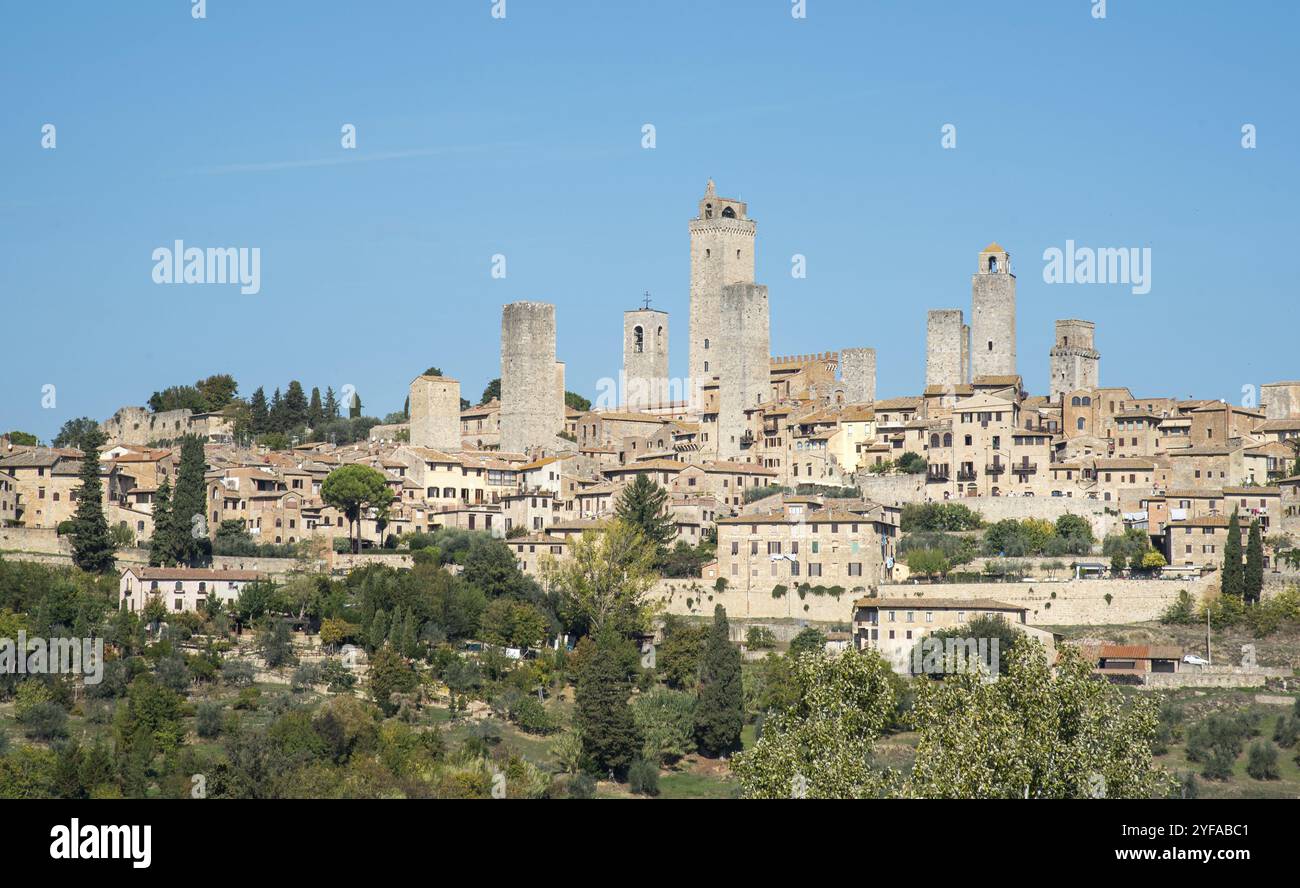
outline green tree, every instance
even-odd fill
[[[99,424],[93,419],[89,417],[80,418],[67,420],[51,443],[54,448],[76,448],[84,452],[86,448],[83,443],[99,432]]]
[[[349,536],[354,538],[353,552],[358,552],[360,547],[360,519],[364,509],[387,506],[392,501],[392,493],[383,474],[371,467],[359,464],[349,464],[334,470],[326,478],[321,487],[321,498],[327,504],[333,506],[343,513],[349,523]]]
[[[715,606],[713,626],[702,660],[697,704],[695,712],[695,734],[701,751],[708,755],[717,756],[738,749],[743,720],[744,694],[742,684],[740,651],[730,640],[728,619],[721,604]]]
[[[1258,519],[1253,519],[1250,526],[1244,569],[1243,582],[1244,599],[1246,603],[1254,604],[1260,602],[1264,580],[1263,547],[1261,526]]]
[[[591,408],[591,401],[577,393],[570,391],[566,391],[564,398],[566,407],[583,412],[588,412]]]
[[[875,652],[860,653],[850,649],[832,658],[821,652],[800,655],[793,664],[791,703],[784,709],[773,712],[764,722],[761,736],[753,747],[732,757],[732,766],[746,798],[870,798],[884,795],[893,780],[891,772],[878,770],[872,760],[872,748],[894,712],[894,692],[889,665]]]
[[[580,669],[575,694],[575,724],[581,735],[584,755],[590,767],[600,774],[612,771],[617,775],[623,775],[640,750],[642,742],[629,701],[631,691],[623,648],[627,646],[626,639],[606,628],[594,641],[594,647]]]
[[[335,394],[332,387],[327,387],[323,408],[323,418],[327,420],[339,417],[339,405]]]
[[[792,658],[796,658],[803,654],[820,652],[824,651],[827,639],[823,632],[811,626],[803,628],[791,641],[788,650],[788,655]]]
[[[104,511],[102,485],[99,478],[99,455],[104,435],[97,429],[83,437],[83,455],[79,476],[80,484],[76,491],[78,502],[71,541],[73,563],[83,571],[100,574],[110,572],[115,567],[114,549]]]
[[[946,575],[951,568],[951,564],[941,551],[933,549],[915,549],[907,552],[905,558],[909,571],[913,574],[930,577]]]
[[[1237,509],[1234,509],[1228,528],[1228,534],[1224,549],[1224,558],[1221,582],[1221,593],[1242,600],[1245,590],[1244,572],[1243,570],[1240,525]]]
[[[283,405],[285,420],[285,432],[307,425],[309,405],[303,388],[300,382],[293,379],[289,384],[284,398]]]
[[[370,663],[369,680],[372,697],[386,715],[393,715],[398,705],[391,699],[394,693],[406,694],[412,692],[418,684],[418,677],[408,661],[390,644],[384,644],[372,657]]]
[[[20,446],[38,446],[38,440],[36,436],[30,433],[17,430],[12,430],[5,435],[13,445]]]
[[[907,474],[921,474],[926,472],[927,464],[925,457],[912,451],[907,451],[898,460],[896,465],[900,472]]]
[[[625,634],[644,627],[649,619],[651,607],[647,595],[657,579],[653,569],[654,551],[636,528],[619,520],[612,520],[601,530],[587,530],[572,544],[569,557],[562,559],[545,558],[541,564],[545,584],[559,595],[559,609],[570,628],[577,630],[588,629],[594,633],[608,627]]]
[[[1128,699],[1113,685],[1095,680],[1090,666],[1073,647],[1063,648],[1055,665],[1049,663],[1041,643],[1027,638],[1012,647],[1005,679],[989,682],[974,672],[946,676],[942,681],[920,680],[911,716],[921,736],[905,795],[927,798],[1145,798],[1165,795],[1172,787],[1172,777],[1152,764],[1152,748],[1159,720],[1156,700],[1138,697]]]
[[[208,565],[211,560],[211,546],[206,517],[206,486],[205,475],[207,466],[203,440],[196,436],[188,435],[183,438],[176,485],[171,504],[171,542],[175,548],[173,555],[178,563],[194,567]]]
[[[617,518],[638,529],[643,537],[654,546],[657,559],[662,560],[668,546],[678,533],[667,506],[669,492],[645,474],[638,474],[632,484],[624,488],[616,504],[615,513]]]
[[[156,492],[152,513],[153,521],[153,530],[150,542],[150,565],[155,566],[169,566],[174,563],[176,549],[172,516],[170,481],[165,475]]]
[[[234,377],[229,374],[215,374],[196,382],[195,387],[203,397],[205,412],[218,412],[233,403],[238,391],[238,385]]]
[[[250,430],[255,437],[270,431],[269,409],[263,387],[258,387],[251,396],[250,405],[250,415],[249,422]]]
[[[635,723],[643,738],[642,756],[658,765],[670,764],[696,749],[694,714],[697,699],[689,693],[657,685],[647,692],[637,695],[632,702]]]
[[[527,649],[539,645],[546,635],[546,618],[532,603],[502,598],[498,598],[489,602],[481,616],[481,632],[483,640],[492,644]]]
[[[501,382],[500,378],[495,378],[488,383],[484,390],[479,403],[485,404],[491,401],[500,399],[500,388]]]
[[[324,411],[322,403],[320,391],[318,387],[313,387],[308,408],[307,421],[308,426],[314,429],[320,425],[324,416]]]

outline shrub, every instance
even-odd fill
[[[22,724],[29,739],[47,742],[67,736],[67,712],[58,704],[52,701],[37,703],[28,708],[22,717],[17,720]]]
[[[747,630],[746,637],[746,646],[752,649],[763,649],[775,647],[776,639],[774,633],[766,627],[760,626],[752,626]]]
[[[296,668],[292,676],[290,688],[293,692],[298,693],[309,690],[313,686],[322,682],[324,670],[320,664],[313,662],[309,663],[303,663]]]
[[[629,788],[633,793],[656,797],[659,793],[658,778],[659,780],[658,768],[654,763],[646,759],[638,757],[634,759],[629,767],[628,776]]]
[[[1280,772],[1278,766],[1278,754],[1277,747],[1270,742],[1263,740],[1257,740],[1250,748],[1246,771],[1251,777],[1257,780],[1275,780],[1280,779]]]
[[[1292,748],[1300,737],[1300,719],[1293,715],[1285,716],[1278,717],[1273,736],[1274,743],[1283,748]]]
[[[901,530],[905,532],[920,531],[955,531],[979,529],[982,525],[982,520],[979,514],[963,504],[957,503],[912,503],[904,506],[901,516]]]
[[[222,705],[214,701],[207,701],[199,704],[196,710],[196,731],[199,737],[209,739],[216,737],[220,734],[222,726]]]
[[[595,779],[586,773],[581,773],[573,776],[566,782],[566,797],[576,799],[590,799],[595,796],[597,785]]]
[[[530,694],[520,696],[508,709],[507,716],[511,722],[527,733],[541,735],[553,734],[559,727],[557,719],[549,713],[538,698]]]
[[[223,663],[221,671],[223,682],[234,687],[246,687],[253,683],[255,671],[251,663],[240,660],[229,660]]]

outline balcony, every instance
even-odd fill
[[[958,481],[968,482],[976,480],[976,473],[972,466],[972,468],[960,468],[956,476]]]
[[[1035,474],[1037,471],[1037,464],[1025,462],[1020,464],[1013,464],[1011,467],[1012,472],[1018,475],[1024,475]]]
[[[950,472],[947,465],[929,465],[927,468],[927,481],[936,482],[941,482],[949,480],[950,476]]]
[[[986,474],[997,476],[1005,472],[1007,468],[1006,465],[999,463],[986,464],[985,470]]]

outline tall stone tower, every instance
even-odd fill
[[[1050,395],[1053,401],[1059,401],[1065,393],[1078,390],[1099,387],[1099,366],[1100,354],[1095,348],[1094,334],[1095,326],[1093,322],[1075,319],[1064,319],[1055,321],[1055,343],[1050,352]]]
[[[505,305],[502,313],[500,446],[503,451],[524,453],[551,446],[560,427],[556,425],[559,411],[556,403],[558,375],[556,357],[556,317],[554,304],[522,300]]]
[[[964,322],[963,312],[959,309],[929,310],[927,317],[926,360],[926,386],[939,386],[948,389],[969,381],[969,357],[968,352],[969,328]]]
[[[749,427],[744,410],[768,401],[770,397],[770,341],[768,288],[751,282],[725,285],[721,293],[719,322],[722,333],[718,348],[719,392],[717,452],[719,459],[746,460],[749,447],[743,438]]]
[[[979,253],[979,266],[972,278],[971,363],[971,376],[1016,375],[1015,278],[1010,269],[1009,254],[994,242]]]
[[[720,336],[726,330],[719,325],[722,288],[733,283],[753,282],[756,223],[748,217],[745,202],[717,197],[712,179],[709,179],[704,197],[699,201],[699,215],[690,221],[691,263],[689,335],[689,360],[690,390],[697,393],[718,370],[717,352]]]
[[[554,407],[557,417],[555,427],[556,432],[564,431],[567,412],[567,407],[565,398],[566,386],[566,362],[557,360],[555,366],[555,380]]]
[[[669,363],[669,333],[667,312],[651,309],[647,306],[643,308],[624,312],[623,336],[624,404],[628,410],[641,410],[667,402]]]
[[[460,450],[462,446],[460,430],[460,385],[458,381],[444,377],[426,376],[421,375],[412,381],[409,388],[409,407],[410,445],[445,451]]]
[[[840,361],[841,378],[845,388],[845,396],[849,403],[862,403],[875,401],[876,379],[876,350],[872,348],[853,348],[841,350]]]

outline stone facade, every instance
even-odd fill
[[[716,352],[721,338],[734,336],[734,332],[720,322],[722,292],[725,285],[754,281],[756,222],[748,218],[745,202],[718,197],[711,179],[699,204],[699,215],[689,223],[691,246],[691,265],[689,339],[689,375],[692,382],[690,388],[694,397],[704,383],[717,372]]]
[[[444,377],[420,376],[411,382],[409,389],[410,433],[409,443],[413,446],[447,451],[461,449],[461,436],[460,385],[458,381]]]
[[[624,408],[630,411],[639,410],[668,401],[669,355],[669,336],[668,313],[660,310],[645,308],[624,312],[623,344]]]
[[[1016,334],[1015,277],[1010,270],[1009,254],[994,242],[980,252],[977,272],[972,276],[971,371],[973,380],[983,376],[1008,376],[1016,374]]]
[[[1095,326],[1091,321],[1073,319],[1055,321],[1056,334],[1054,347],[1050,351],[1050,397],[1053,402],[1061,402],[1066,394],[1079,390],[1099,388],[1099,367],[1100,353],[1096,351],[1094,338]]]
[[[858,404],[875,401],[876,387],[876,350],[872,348],[852,348],[843,350],[840,354],[840,371],[845,390],[845,398],[848,403]]]
[[[949,389],[968,382],[967,351],[967,336],[963,313],[960,309],[929,310],[927,318],[926,385]]]
[[[1300,416],[1300,381],[1286,381],[1264,384],[1260,390],[1260,406],[1264,411],[1267,420],[1282,420]]]
[[[521,301],[504,305],[502,314],[500,444],[502,451],[522,453],[541,449],[551,444],[561,427],[560,413],[555,403],[556,378],[556,318],[554,305],[541,302]]]
[[[727,335],[721,337],[718,351],[720,382],[717,447],[720,459],[743,459],[746,448],[745,435],[751,430],[746,411],[768,400],[770,392],[770,368],[769,311],[767,286],[750,283],[737,283],[722,288],[720,322]]]

